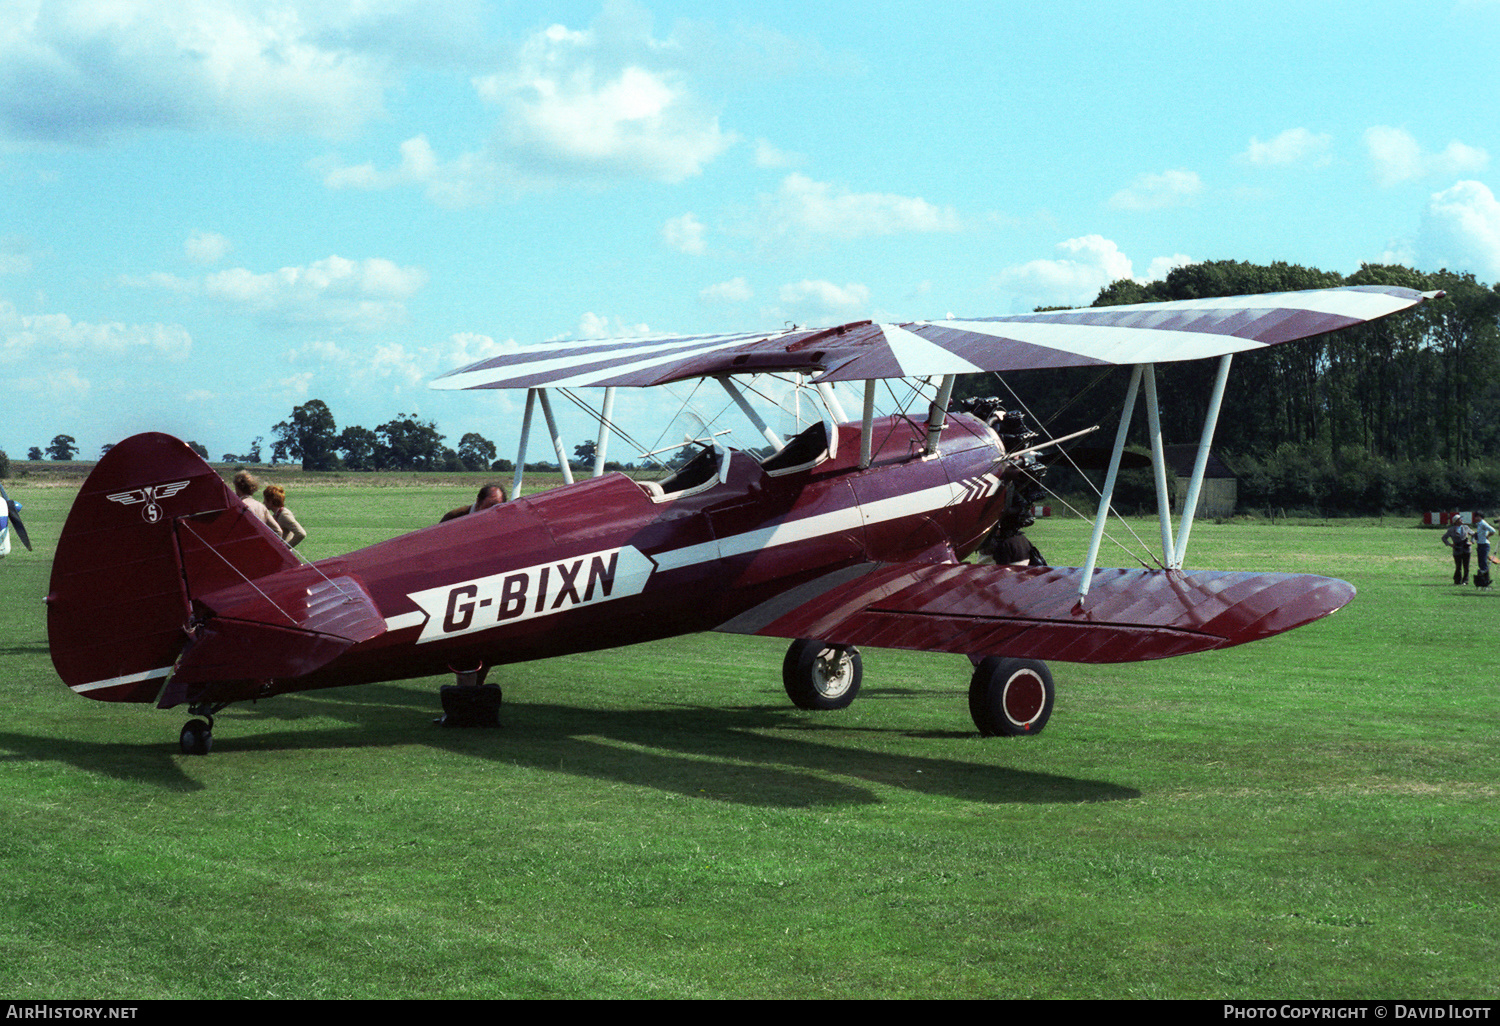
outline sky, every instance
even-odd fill
[[[0,447],[14,460],[66,433],[87,458],[131,433],[158,429],[236,455],[311,398],[325,401],[339,426],[375,427],[405,413],[435,422],[451,447],[474,430],[513,456],[524,393],[430,391],[437,374],[511,348],[557,339],[1009,314],[1042,305],[1085,305],[1113,279],[1150,280],[1197,260],[1286,261],[1349,274],[1367,262],[1500,275],[1500,0],[967,2],[502,2],[498,0],[0,0]],[[622,394],[619,415],[661,419],[653,398]]]

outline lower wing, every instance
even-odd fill
[[[766,602],[715,628],[724,632],[795,638],[816,638],[830,643],[1092,663],[1141,661],[1227,647],[1276,635],[1329,615],[1351,601],[1356,590],[1345,581],[1310,575],[1236,572],[1101,569],[1094,572],[1087,597],[1079,598],[1082,570],[1075,568],[875,563],[834,572]]]

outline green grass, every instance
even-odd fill
[[[499,732],[436,729],[438,679],[282,697],[222,713],[209,758],[177,754],[181,712],[87,702],[58,683],[47,655],[43,603],[52,549],[74,489],[12,482],[38,550],[0,559],[0,640],[7,702],[0,737],[0,991],[10,998],[357,997],[881,997],[1494,998],[1500,951],[1500,751],[1494,671],[1500,596],[1453,588],[1439,534],[1393,520],[1197,525],[1190,566],[1326,572],[1355,582],[1360,596],[1332,619],[1269,641],[1226,652],[1121,667],[1055,664],[1059,706],[1045,734],[1032,739],[979,739],[966,716],[967,661],[957,657],[867,650],[864,693],[848,711],[822,715],[792,709],[779,686],[782,642],[717,634],[495,670],[507,696]],[[473,492],[470,482],[386,488],[358,478],[283,482],[318,559],[430,522]],[[1057,564],[1080,558],[1087,525],[1041,522],[1031,536]]]

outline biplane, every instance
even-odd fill
[[[208,752],[214,715],[228,704],[313,689],[453,674],[442,701],[453,722],[485,722],[499,703],[500,687],[483,682],[490,667],[709,630],[790,640],[782,677],[790,701],[805,710],[847,707],[860,689],[863,646],[964,654],[974,663],[968,705],[982,735],[1034,735],[1048,723],[1055,697],[1049,662],[1143,661],[1233,646],[1278,634],[1332,614],[1355,595],[1349,583],[1315,575],[1183,570],[1194,508],[1232,355],[1326,333],[1405,311],[1433,295],[1395,287],[1359,287],[1004,316],[737,334],[558,342],[522,349],[452,371],[431,383],[439,389],[526,389],[518,484],[535,407],[542,407],[567,482],[340,556],[304,563],[242,505],[214,471],[177,438],[149,432],[119,442],[98,463],[75,500],[59,541],[47,600],[50,648],[58,674],[74,692],[96,700],[188,707],[182,751]],[[1086,558],[1080,567],[981,565],[965,561],[1008,514],[1031,500],[1045,442],[1009,423],[997,404],[951,404],[957,374],[1107,364],[1133,367]],[[653,482],[603,470],[616,390],[692,380],[717,382],[768,442],[765,456],[707,437],[671,476]],[[1158,568],[1106,569],[1096,563],[1128,429],[1143,398],[1151,440],[1163,546]],[[1155,391],[1155,364],[1217,357],[1220,362],[1178,531],[1172,531]],[[572,481],[549,396],[603,388],[594,476]],[[750,375],[791,375],[821,400],[819,416],[786,438],[757,413],[742,386]],[[895,378],[930,380],[934,393],[924,410],[875,415],[877,385]],[[834,384],[864,387],[861,415],[846,415]]]

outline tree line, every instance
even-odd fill
[[[1485,286],[1469,274],[1420,272],[1404,266],[1368,265],[1348,276],[1290,264],[1217,261],[1179,267],[1157,282],[1116,281],[1102,290],[1092,306],[1102,306],[1344,286],[1391,285],[1447,293],[1406,313],[1324,336],[1235,355],[1217,429],[1214,448],[1239,475],[1241,504],[1327,512],[1374,513],[1500,504],[1500,285]],[[1129,368],[1070,368],[1020,372],[1005,376],[1017,399],[1041,421],[1043,436],[1055,437],[1099,423],[1111,426],[1123,406]],[[1169,442],[1197,442],[1210,394],[1217,361],[1193,361],[1156,367],[1163,433]],[[991,375],[971,375],[956,388],[955,396],[998,394],[1012,400]],[[1144,419],[1138,413],[1130,442],[1146,446]]]
[[[446,446],[434,422],[420,420],[413,414],[402,414],[372,430],[355,424],[339,431],[330,408],[321,400],[315,399],[294,408],[291,417],[272,427],[271,462],[300,462],[304,470],[409,471],[474,471],[514,469],[510,461],[498,460],[495,444],[474,431],[463,435],[456,449]],[[226,453],[225,462],[237,461]],[[255,440],[258,454],[260,439]]]

